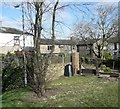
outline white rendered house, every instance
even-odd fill
[[[14,52],[16,50],[21,50],[23,47],[23,35],[19,34],[4,33],[0,33],[0,54],[5,54],[9,51],[10,52]],[[33,45],[33,43],[32,36],[28,35],[30,36],[26,35],[25,36],[25,46],[28,47],[32,47]]]

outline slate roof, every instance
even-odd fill
[[[86,44],[82,39],[81,41],[77,40],[72,39],[74,40],[72,40],[68,39],[70,40],[64,39],[56,39],[55,41],[55,45],[76,45],[83,46],[87,44],[92,44],[96,42],[96,41],[92,39],[88,39],[86,42]],[[22,34],[22,30],[16,29],[17,28],[5,27],[1,27],[0,30],[1,33],[5,33],[18,34]],[[52,43],[52,39],[44,39],[42,38],[41,40],[41,44],[44,45],[51,45]],[[25,34],[27,34],[31,35],[31,34],[26,32]]]
[[[79,42],[75,40],[70,41],[72,40],[60,39],[56,39],[55,41],[55,45],[75,45]],[[52,43],[52,39],[41,39],[41,44],[45,45],[48,44],[46,45],[51,45]]]
[[[1,27],[0,30],[1,33],[5,33],[16,34],[22,34],[22,30],[20,30],[15,28],[7,27]],[[56,41],[55,39],[55,44],[58,45],[69,45],[74,44],[72,45],[76,44],[76,42],[74,39],[73,41],[69,40],[57,39]],[[48,44],[46,45],[51,45],[52,44],[52,40],[50,39],[41,39],[41,44],[45,45]],[[32,35],[30,33],[26,33],[24,34],[29,34]]]
[[[84,40],[80,40],[77,45],[79,46],[92,45],[97,41],[100,39],[94,40],[96,39],[89,39],[85,41]]]
[[[1,27],[0,30],[1,33],[5,33],[18,34],[22,34],[22,31],[14,28],[6,27]]]
[[[120,37],[119,39],[120,36],[117,36],[109,38],[108,42],[111,43],[119,43],[120,41]]]
[[[18,34],[22,34],[23,31],[15,28],[7,27],[0,27],[0,31],[1,33],[5,33]],[[25,34],[31,34],[26,32],[25,32]]]

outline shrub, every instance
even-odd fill
[[[105,66],[107,65],[101,65],[101,70],[103,70],[105,72],[111,73],[113,71],[108,67]]]
[[[110,73],[113,71],[108,67],[104,67],[106,68],[103,68],[103,71],[107,73],[107,72]]]
[[[80,59],[83,64],[84,61],[84,57],[81,57]]]
[[[2,60],[6,63],[3,64],[4,66],[2,70],[2,90],[3,92],[14,89],[19,88],[24,86],[24,80],[23,65],[23,57],[20,57],[18,56],[14,53],[12,53],[8,52],[7,55],[4,56]]]
[[[24,75],[22,71],[22,68],[21,67],[17,67],[13,65],[9,65],[7,66],[3,69],[2,80],[2,91],[4,92],[9,90],[14,89],[21,87],[25,86],[24,85],[24,76],[23,78]]]
[[[106,65],[101,65],[101,70],[105,69],[106,67]]]
[[[23,57],[22,52],[24,51],[16,51],[13,53],[8,52],[7,55],[6,55],[1,59],[5,62],[4,64],[4,68],[2,70],[2,90],[3,92],[14,89],[19,88],[25,87],[24,86],[24,75],[23,68],[24,64],[23,61]],[[29,52],[25,52],[26,56],[27,63],[26,68],[27,66],[27,74],[28,86],[31,82],[31,78],[33,79],[34,76],[33,75],[34,70],[33,67],[33,54],[30,50]]]
[[[85,63],[88,64],[89,62],[89,58],[85,57]]]
[[[107,60],[104,60],[103,64],[104,64],[108,67],[113,68],[113,61],[114,63],[114,69],[118,70],[119,68],[120,70],[120,60],[118,59],[111,59]]]
[[[104,56],[105,57],[105,61],[106,60],[112,59],[112,54],[110,52],[106,52]]]

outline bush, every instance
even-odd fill
[[[103,70],[105,72],[111,73],[113,71],[108,67],[105,66],[107,65],[101,65],[101,70]]]
[[[101,65],[101,68],[102,70],[106,68],[106,65]]]
[[[89,62],[89,58],[85,57],[85,63],[88,64]]]
[[[105,57],[105,61],[106,60],[112,59],[112,54],[110,52],[106,52],[104,56]]]
[[[22,71],[22,68],[20,67],[16,67],[12,65],[10,65],[6,66],[3,70],[2,79],[2,92],[3,92],[13,89],[19,88],[24,86],[24,76],[23,78],[24,75]]]
[[[7,55],[5,55],[2,59],[2,61],[6,62],[4,64],[4,68],[2,70],[2,90],[3,92],[14,89],[19,88],[25,87],[24,86],[24,78],[23,65],[24,67],[23,58],[23,54],[22,56],[23,51],[16,51],[13,53],[8,52]],[[27,78],[28,86],[31,82],[31,78],[33,79],[34,76],[33,75],[34,70],[33,67],[33,53],[31,52],[25,52],[26,54],[27,66],[26,64],[27,70]]]
[[[84,61],[84,57],[81,57],[80,59],[83,64]]]
[[[23,57],[19,57],[14,53],[12,53],[8,52],[7,55],[5,55],[2,59],[2,61],[7,62],[3,64],[4,66],[4,68],[2,70],[2,92],[3,92],[14,89],[23,87],[24,85],[24,80],[23,65]]]
[[[106,68],[103,68],[103,71],[107,73],[107,72],[110,73],[113,71],[108,67],[104,67]]]
[[[110,59],[108,60],[104,60],[103,64],[104,64],[108,67],[113,68],[113,61],[114,63],[114,69],[118,70],[119,68],[120,70],[120,60],[118,59],[112,60],[114,59]]]

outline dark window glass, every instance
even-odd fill
[[[20,41],[19,36],[14,36],[14,45],[18,45],[19,46],[20,45]]]
[[[114,50],[117,50],[117,43],[114,43]]]
[[[52,50],[52,46],[48,46],[48,50]]]

